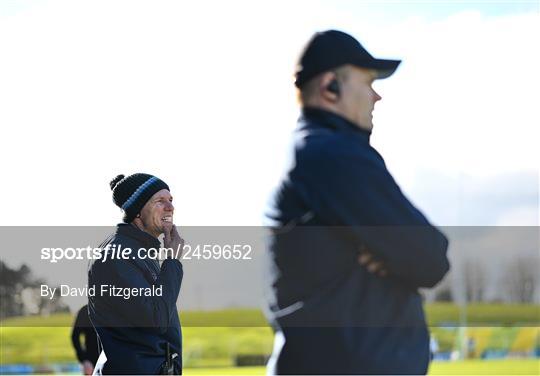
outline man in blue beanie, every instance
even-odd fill
[[[418,288],[435,286],[450,268],[446,255],[448,241],[403,194],[386,167],[383,158],[369,143],[373,126],[372,113],[375,103],[382,99],[372,86],[374,80],[389,77],[397,68],[401,61],[377,59],[370,55],[354,37],[340,31],[329,30],[314,34],[302,53],[296,73],[296,80],[302,112],[295,135],[292,158],[272,198],[266,216],[273,233],[269,242],[272,276],[269,318],[276,332],[273,354],[268,365],[269,374],[426,374],[429,360],[429,338]]]
[[[182,342],[181,329],[176,304],[183,276],[183,269],[180,260],[184,242],[173,223],[174,206],[168,185],[155,176],[139,173],[128,176],[119,175],[110,183],[114,203],[124,211],[123,223],[118,225],[115,232],[101,244],[101,258],[94,260],[89,269],[89,289],[94,288],[94,294],[89,294],[89,310],[90,318],[98,334],[103,351],[96,367],[103,374],[182,374]],[[164,233],[164,249],[169,249],[160,267],[156,251],[162,247],[157,237]]]

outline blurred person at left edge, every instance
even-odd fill
[[[89,310],[90,318],[98,334],[102,350],[94,374],[182,374],[182,340],[180,323],[176,306],[183,276],[183,268],[180,259],[184,242],[173,223],[174,205],[168,185],[157,177],[147,174],[137,173],[129,176],[119,175],[110,182],[114,203],[124,211],[123,223],[117,225],[115,233],[109,236],[100,246],[102,258],[93,260],[88,271],[88,287],[95,287],[95,294],[89,294]],[[172,249],[160,266],[159,261],[148,250],[161,248],[158,237],[164,233],[163,247]],[[122,259],[112,252],[120,247],[133,250],[127,259]],[[121,289],[135,291],[128,297],[114,294]]]
[[[77,358],[81,366],[84,375],[92,375],[96,363],[99,355],[97,340],[97,335],[93,326],[90,321],[88,313],[88,308],[86,304],[78,311],[72,330],[71,339],[73,347],[75,350]],[[84,337],[84,341],[81,342],[81,333]]]

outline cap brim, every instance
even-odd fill
[[[376,79],[382,79],[387,78],[393,74],[396,70],[401,62],[401,60],[393,60],[377,59],[373,59],[368,62],[364,61],[358,64],[353,64],[363,68],[367,68],[376,70],[378,74]]]

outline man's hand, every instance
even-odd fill
[[[384,277],[388,275],[388,271],[385,265],[382,261],[376,260],[372,253],[363,244],[360,248],[360,252],[357,259],[360,265],[365,266],[369,273],[375,274],[381,277]]]
[[[82,362],[83,374],[86,375],[92,375],[93,373],[94,368],[92,364],[89,360],[85,360]]]
[[[167,257],[176,258],[180,260],[183,252],[184,240],[180,236],[175,225],[171,223],[165,224],[163,229],[164,231],[164,247],[173,250],[168,252]]]

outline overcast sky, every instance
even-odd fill
[[[298,52],[314,31],[335,28],[354,34],[374,56],[404,60],[394,76],[375,85],[382,97],[374,113],[373,143],[408,196],[438,225],[538,225],[538,217],[540,48],[540,6],[538,1],[478,2],[446,1],[358,1],[208,2],[70,1],[46,2],[4,1],[0,2],[0,122],[2,129],[0,148],[3,174],[0,195],[4,200],[0,225],[111,225],[121,220],[121,213],[112,202],[108,182],[118,173],[148,172],[159,176],[170,185],[176,202],[176,223],[180,225],[258,225],[268,195],[280,176],[298,113],[292,75]]]

